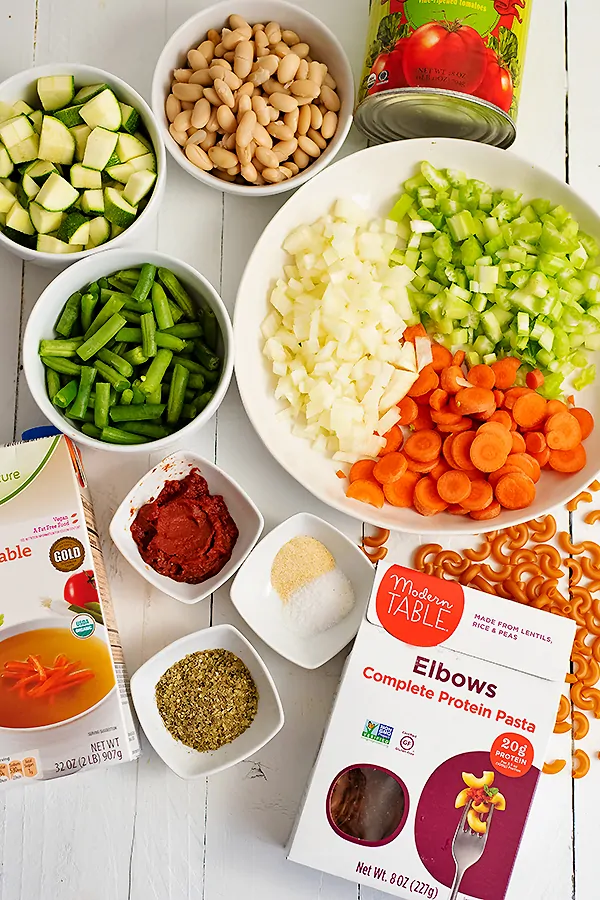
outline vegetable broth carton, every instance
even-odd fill
[[[553,728],[569,662],[575,627],[570,620],[391,564],[379,564],[368,609],[346,668],[289,848],[289,859],[408,899],[416,896],[459,897],[503,900]]]
[[[67,437],[56,436],[0,448],[0,785],[48,779],[138,758],[139,746],[127,695],[127,679],[90,498],[79,454]]]

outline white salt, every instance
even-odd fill
[[[285,625],[301,637],[310,637],[325,631],[342,621],[351,611],[356,603],[352,586],[348,578],[338,567],[317,577],[294,592],[283,607],[282,614]]]

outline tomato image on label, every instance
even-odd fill
[[[402,13],[393,13],[383,17],[379,25],[375,39],[370,47],[369,58],[370,71],[367,77],[366,85],[368,95],[384,90],[407,86],[402,64],[405,39],[409,32],[408,25],[401,23]]]
[[[460,622],[464,608],[464,595],[461,586],[457,582],[443,581],[394,564],[385,573],[380,583],[376,597],[376,609],[380,623],[390,634],[406,643],[416,646],[435,646],[444,642],[453,634]]]
[[[480,34],[473,28],[459,20],[451,21],[443,20],[430,22],[417,29],[406,42],[403,57],[404,74],[409,86],[416,87],[434,87],[463,92],[473,92],[481,83],[486,71],[486,46]]]

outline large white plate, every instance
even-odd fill
[[[480,533],[489,530],[492,524],[446,514],[425,518],[413,511],[386,505],[380,510],[345,497],[345,483],[334,475],[339,466],[313,449],[308,442],[292,434],[288,424],[275,416],[282,407],[274,398],[275,379],[262,353],[263,343],[260,326],[269,309],[268,296],[276,278],[280,277],[287,255],[281,246],[288,233],[301,223],[310,223],[325,213],[339,197],[349,197],[377,216],[388,211],[403,182],[415,173],[417,166],[425,159],[442,168],[449,167],[464,170],[468,176],[490,183],[494,188],[513,188],[531,198],[542,197],[563,205],[577,218],[582,229],[600,238],[600,218],[572,189],[546,172],[507,151],[471,142],[449,139],[422,139],[387,144],[364,150],[339,161],[297,191],[270,222],[257,243],[247,265],[239,287],[234,319],[236,375],[243,403],[254,428],[272,455],[294,478],[325,503],[353,517],[385,528],[416,533]],[[535,503],[525,511],[505,512],[493,520],[493,527],[505,527],[543,514],[554,506],[569,500],[590,483],[600,468],[600,427],[586,441],[588,464],[582,472],[568,476],[543,471]],[[600,394],[595,384],[581,394],[577,403],[588,408],[597,420],[600,413]]]

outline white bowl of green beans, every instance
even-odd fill
[[[155,251],[116,249],[98,253],[71,266],[55,278],[38,299],[27,324],[23,348],[23,364],[28,386],[40,410],[55,427],[84,446],[124,452],[163,448],[198,431],[213,416],[225,396],[233,373],[233,339],[231,322],[223,302],[210,282],[185,262]]]

